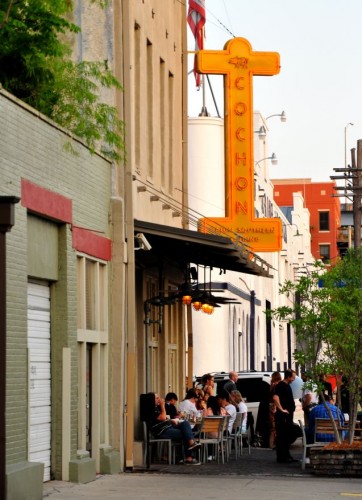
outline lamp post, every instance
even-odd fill
[[[15,214],[14,205],[20,201],[20,198],[13,196],[0,196],[0,498],[6,499],[6,406],[6,315],[6,233],[10,231],[15,222]]]
[[[250,354],[249,352],[250,360],[250,370],[255,370],[255,310],[256,294],[255,290],[251,290],[245,280],[239,277],[239,281],[240,279],[246,287],[250,294]]]

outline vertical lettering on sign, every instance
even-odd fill
[[[258,252],[277,251],[281,250],[282,232],[281,219],[273,218],[254,219],[254,185],[253,178],[254,170],[253,147],[253,124],[252,79],[254,75],[276,75],[280,70],[279,54],[271,52],[253,52],[250,43],[242,38],[236,38],[227,42],[223,51],[211,51],[201,50],[197,56],[196,65],[198,73],[215,74],[225,74],[224,91],[228,109],[224,111],[227,118],[225,124],[225,150],[228,154],[225,158],[225,176],[229,190],[225,208],[226,217],[199,219],[199,229],[204,232],[212,231],[232,238],[232,233],[237,233],[242,236],[258,234],[258,238],[251,236],[246,238],[251,250]]]

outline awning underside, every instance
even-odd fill
[[[178,262],[181,266],[191,263],[249,274],[270,277],[270,265],[256,255],[229,239],[221,236],[208,234],[142,221],[134,220],[135,234],[140,233],[144,234],[153,248],[149,251],[142,251],[142,261],[149,266],[157,265],[161,259]]]

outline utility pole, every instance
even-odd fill
[[[345,180],[345,186],[335,186],[334,189],[338,191],[343,191],[342,193],[333,195],[331,196],[344,197],[352,202],[353,208],[354,244],[354,248],[359,248],[361,245],[361,233],[362,211],[361,197],[362,193],[362,140],[357,140],[357,163],[356,160],[356,148],[351,148],[351,165],[348,165],[344,168],[338,168],[332,169],[336,172],[343,172],[343,175],[333,176],[329,176],[333,180]]]
[[[353,180],[354,181],[353,185],[354,189],[353,206],[354,232],[354,248],[359,248],[361,245],[361,195],[362,183],[361,185],[362,169],[362,140],[357,140],[357,164],[356,175]]]

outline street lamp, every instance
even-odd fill
[[[299,227],[298,225],[294,223],[289,223],[291,224],[283,224],[282,223],[283,227],[288,227],[292,226],[296,227],[296,233],[292,236],[303,236],[303,234],[299,232]]]
[[[263,158],[260,160],[256,162],[255,161],[255,166],[256,166],[263,161],[270,159],[272,164],[275,165],[279,162],[278,161],[277,157],[275,153],[272,153],[272,155],[268,157]]]
[[[264,139],[266,136],[266,130],[264,126],[262,126],[264,125],[260,126],[259,130],[255,130],[254,133],[257,133],[259,138],[260,139]]]
[[[275,114],[269,115],[269,116],[265,118],[265,121],[272,117],[279,116],[282,122],[286,122],[287,121],[287,117],[285,111],[283,111],[279,114]]]

